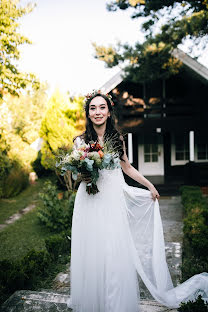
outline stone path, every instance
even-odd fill
[[[163,198],[159,201],[162,220],[165,240],[166,252],[166,257],[170,272],[173,282],[174,286],[176,286],[180,283],[181,275],[182,253],[183,226],[182,217],[182,211],[181,196],[173,196],[171,197]]]
[[[36,207],[36,205],[35,204],[31,204],[25,208],[21,210],[17,213],[11,216],[6,220],[4,224],[0,224],[0,230],[4,229],[6,227],[10,224],[14,223],[17,220],[21,218],[21,216],[27,213]]]
[[[2,306],[0,311],[3,312],[35,312],[33,311],[40,312],[72,312],[72,309],[67,307],[66,302],[68,298],[68,294],[64,294],[63,292],[56,292],[44,291],[40,292],[30,291],[25,291],[21,290],[23,291],[18,291],[13,294]],[[173,309],[169,309],[165,307],[154,301],[144,300],[140,301],[141,312],[175,312],[178,310]]]
[[[2,312],[34,312],[32,311],[41,312],[59,312],[73,311],[66,307],[66,301],[69,294],[70,286],[69,282],[70,280],[69,264],[66,264],[66,272],[59,273],[54,281],[54,289],[50,290],[44,290],[40,292],[24,291],[18,291],[13,294],[3,306]],[[165,240],[167,260],[174,285],[175,286],[178,284],[181,276],[180,270],[181,262],[181,258],[182,250],[181,252],[182,238],[182,208],[180,200],[181,200],[180,196],[172,196],[168,197],[161,197],[159,201],[163,225]],[[167,312],[169,311],[176,312],[176,309],[169,309],[157,303],[152,297],[144,285],[140,281],[141,312]]]
[[[162,219],[163,228],[165,241],[165,245],[166,257],[169,269],[172,279],[174,287],[180,283],[181,275],[182,253],[183,224],[182,219],[182,213],[181,196],[166,196],[168,197],[162,196],[164,197],[160,197],[159,203],[160,207],[160,211]],[[144,299],[155,300],[151,295],[146,287],[139,277],[140,294],[140,298]]]

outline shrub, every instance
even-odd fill
[[[9,173],[10,169],[12,166],[12,165],[11,161],[7,155],[0,150],[0,169],[1,167],[0,174],[0,198],[3,197],[3,188],[5,181],[5,180]]]
[[[187,255],[184,255],[183,253],[183,262],[182,266],[183,280],[181,281],[186,281],[186,280],[194,275],[208,271],[208,264],[206,259],[197,258],[193,256],[191,256],[191,253],[187,253]]]
[[[48,271],[49,265],[51,260],[48,252],[44,250],[37,251],[33,249],[32,249],[25,255],[21,261],[21,264],[23,268],[25,276],[25,283],[27,287],[31,287],[35,282],[38,278],[45,276]]]
[[[180,191],[182,195],[182,203],[186,214],[190,209],[195,208],[195,206],[200,204],[203,201],[202,192],[200,188],[201,187],[195,186],[182,186],[180,189]]]
[[[34,287],[37,283],[39,279],[46,275],[48,272],[51,260],[48,252],[44,250],[38,251],[34,250],[30,250],[24,257],[20,259],[15,261],[11,261],[7,259],[0,261],[0,286],[1,284],[0,293],[0,303],[4,301],[10,294],[19,289],[30,289]]]
[[[41,158],[42,156],[41,151],[39,151],[36,159],[32,162],[31,161],[31,165],[33,169],[36,173],[38,177],[41,177],[49,175],[52,171],[48,169],[48,170],[45,169],[41,163]]]
[[[22,266],[20,261],[13,262],[9,260],[5,259],[5,260],[0,261],[0,286],[1,284],[0,292],[0,296],[1,300],[0,301],[4,301],[5,300],[7,295],[14,292],[16,289],[20,289],[24,288],[25,276]]]
[[[5,180],[4,179],[3,193],[3,197],[7,198],[12,197],[17,195],[24,189],[25,189],[29,182],[28,179],[28,175],[27,171],[22,168],[23,167],[17,166],[15,165],[11,170],[9,174]]]
[[[70,253],[71,241],[67,238],[71,236],[71,231],[68,231],[68,233],[55,234],[51,236],[45,240],[46,248],[53,260],[56,260],[59,256],[59,255],[67,253],[69,254]]]
[[[183,233],[184,231],[183,245],[182,268],[182,273],[183,281],[195,274],[207,271],[208,267],[206,259],[207,259],[208,255],[208,203],[207,199],[202,196],[202,193],[199,187],[191,186],[185,186],[181,188],[182,196],[182,202],[184,206],[185,217],[183,221],[184,222]]]
[[[208,312],[208,306],[203,300],[200,294],[197,299],[195,301],[191,301],[191,300],[186,303],[182,303],[178,309],[179,312]]]
[[[59,232],[66,231],[71,228],[74,203],[75,198],[75,194],[70,195],[70,200],[64,198],[60,199],[58,197],[58,193],[57,186],[53,185],[51,181],[46,181],[44,185],[43,193],[40,193],[40,197],[43,202],[43,207],[39,207],[38,212],[38,217],[41,222],[53,232]]]
[[[184,234],[189,242],[189,245],[190,243],[193,254],[197,257],[201,257],[206,258],[208,255],[208,228],[206,223],[205,225],[205,220],[202,214],[200,215],[197,213],[192,209],[192,213],[189,214],[184,220]],[[198,210],[198,206],[196,209]]]

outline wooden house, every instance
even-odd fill
[[[127,143],[129,159],[133,166],[139,170],[143,175],[156,185],[166,188],[172,186],[177,188],[181,185],[185,184],[200,185],[208,185],[208,69],[180,50],[178,49],[173,53],[183,62],[183,67],[179,74],[173,76],[166,80],[157,80],[153,82],[143,84],[139,83],[125,82],[122,77],[122,70],[102,86],[101,91],[112,94],[117,105],[118,119],[118,125],[127,136]],[[132,180],[129,184],[133,184]]]

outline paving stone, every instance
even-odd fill
[[[62,293],[48,292],[45,291],[41,292],[23,290],[21,291],[16,291],[2,306],[0,311],[3,312],[59,312],[66,312],[73,311],[67,307],[66,302],[68,296]]]
[[[30,204],[30,205],[21,210],[19,211],[21,212],[16,213],[8,218],[5,222],[4,224],[0,224],[0,230],[4,229],[4,228],[10,224],[12,224],[17,220],[21,218],[22,216],[23,215],[27,213],[36,207],[36,205],[34,204]]]
[[[23,290],[21,291],[16,291],[2,306],[0,311],[3,312],[69,312],[73,310],[67,307],[66,302],[69,295],[61,293],[55,292],[45,291],[39,292]],[[154,301],[141,300],[140,304],[141,308],[141,312],[166,312],[170,311],[175,312],[178,310],[173,309],[169,309],[165,307]]]

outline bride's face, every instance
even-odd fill
[[[111,115],[110,114],[106,100],[101,96],[96,96],[96,97],[92,99],[89,105],[89,117],[93,124],[98,125],[102,125],[106,123],[107,122],[107,118]]]

